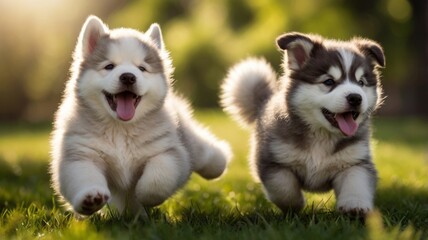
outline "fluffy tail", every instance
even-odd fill
[[[250,58],[243,61],[232,67],[229,71],[222,85],[221,102],[223,109],[239,122],[245,125],[250,125],[255,121],[260,110],[276,89],[276,75],[270,64],[263,59]]]

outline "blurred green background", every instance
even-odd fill
[[[81,26],[89,14],[94,14],[102,18],[111,28],[130,27],[145,31],[152,22],[159,22],[163,30],[166,47],[170,50],[175,68],[175,87],[192,101],[194,106],[201,108],[217,108],[219,84],[231,65],[248,56],[264,56],[280,71],[281,55],[274,44],[275,38],[284,32],[293,31],[317,33],[330,38],[348,39],[356,35],[374,39],[384,47],[388,66],[383,72],[383,83],[388,99],[379,114],[393,116],[428,116],[428,107],[426,95],[428,91],[428,0],[360,0],[356,1],[336,0],[196,0],[90,0],[13,0],[15,1],[0,1],[0,122],[10,121],[39,122],[50,121],[59,103],[65,82],[68,78],[72,52]]]
[[[122,239],[149,236],[153,239],[173,238],[190,239],[341,239],[345,238],[362,239],[406,239],[397,237],[402,232],[410,236],[412,227],[419,232],[412,239],[423,239],[428,237],[428,174],[428,0],[147,0],[0,0],[0,231],[0,239],[62,238],[71,239]],[[222,139],[231,143],[235,157],[224,177],[213,184],[195,175],[183,189],[160,207],[162,214],[155,214],[152,222],[141,227],[141,221],[111,218],[104,221],[94,217],[79,230],[71,215],[64,213],[49,187],[48,163],[50,122],[59,103],[65,83],[68,78],[72,52],[82,25],[89,14],[100,16],[111,28],[128,27],[145,31],[154,21],[161,24],[166,46],[171,53],[175,70],[175,87],[197,107],[196,117]],[[380,179],[375,203],[383,217],[379,216],[390,236],[384,235],[382,223],[364,227],[357,221],[351,221],[333,212],[335,200],[333,193],[308,195],[308,206],[302,214],[282,216],[264,197],[260,185],[251,180],[247,162],[249,133],[217,110],[219,86],[229,67],[248,56],[264,56],[279,72],[282,55],[275,46],[275,37],[287,31],[312,32],[330,38],[349,39],[357,35],[377,40],[385,49],[387,67],[382,72],[386,101],[374,122],[373,148]]]

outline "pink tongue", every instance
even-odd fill
[[[335,118],[338,124],[340,129],[345,135],[349,136],[353,136],[357,130],[358,129],[358,125],[354,120],[352,116],[352,113],[348,112],[350,113],[337,114]]]
[[[132,119],[135,113],[135,103],[134,94],[133,94],[129,92],[125,92],[116,95],[117,106],[116,111],[119,118],[124,121],[128,121]]]

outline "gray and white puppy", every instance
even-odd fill
[[[163,42],[160,27],[153,23],[145,33],[130,29],[109,29],[98,17],[90,16],[83,25],[74,54],[74,61],[71,71],[72,75],[67,84],[62,102],[56,114],[51,144],[52,150],[51,172],[54,189],[72,208],[76,212],[83,215],[90,215],[109,203],[120,211],[128,210],[134,212],[138,211],[142,206],[155,206],[161,204],[179,188],[184,185],[193,171],[208,179],[217,178],[223,173],[231,156],[230,149],[227,143],[217,140],[211,133],[192,118],[190,107],[186,101],[176,95],[171,88],[173,70],[169,56]]]
[[[374,42],[366,39],[356,38],[346,42],[325,39],[319,36],[297,33],[288,33],[277,37],[277,46],[284,51],[283,74],[278,81],[270,65],[261,59],[248,59],[231,68],[222,86],[222,95],[221,102],[225,110],[242,124],[249,125],[253,129],[251,155],[252,170],[262,183],[268,198],[284,211],[303,209],[305,202],[302,190],[317,192],[323,192],[334,189],[337,201],[337,209],[342,212],[362,215],[372,210],[377,179],[377,173],[373,164],[370,143],[370,118],[373,112],[382,102],[382,93],[378,68],[386,65],[382,47]]]

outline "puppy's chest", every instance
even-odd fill
[[[274,140],[271,145],[271,151],[275,157],[275,161],[289,168],[298,175],[301,180],[310,188],[316,188],[324,184],[339,172],[349,167],[358,163],[363,159],[367,157],[368,151],[363,144],[354,144],[338,152],[334,152],[334,144],[331,142],[315,142],[305,149],[299,148],[292,144],[284,142],[280,140]]]
[[[170,148],[176,144],[173,137],[168,132],[164,133],[158,133],[154,135],[147,132],[147,134],[142,133],[137,136],[122,134],[109,135],[103,138],[99,145],[100,151],[100,155],[103,161],[105,168],[105,173],[113,184],[117,187],[125,189],[132,185],[133,181],[138,177],[137,175],[142,173],[147,162],[152,157]]]
[[[134,143],[128,139],[124,137],[117,137],[112,141],[105,141],[105,145],[103,147],[103,151],[105,161],[113,161],[116,163],[130,163],[134,161],[139,158],[143,158],[143,151],[139,150],[136,143]]]

